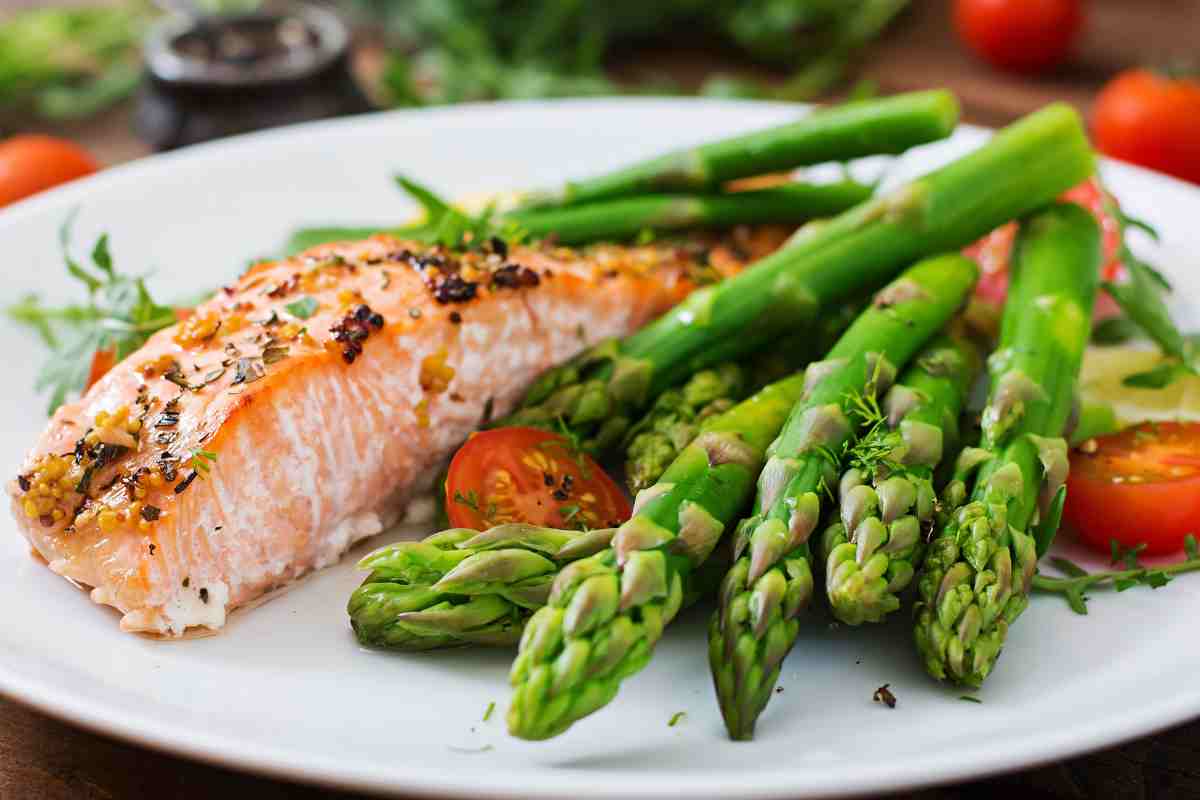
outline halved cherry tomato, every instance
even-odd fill
[[[100,168],[97,162],[83,149],[70,141],[42,135],[27,134],[14,136],[0,142],[0,206],[7,205],[46,189],[95,172]]]
[[[495,525],[516,522],[570,529],[615,527],[631,516],[631,505],[621,489],[589,456],[576,450],[562,436],[530,427],[507,427],[480,432],[472,435],[452,459],[445,484],[447,516],[453,526],[483,530]]]
[[[954,8],[955,24],[961,38],[978,55],[996,67],[1022,73],[1037,72],[1055,65],[1066,57],[1082,25],[1081,0],[956,0]]]
[[[105,374],[116,364],[116,352],[115,348],[109,348],[94,351],[86,383],[84,390],[90,389]]]
[[[1089,440],[1072,452],[1064,517],[1084,542],[1107,554],[1111,538],[1128,548],[1145,543],[1145,554],[1160,555],[1181,551],[1186,534],[1200,534],[1200,423],[1166,422],[1146,422],[1114,434]]]
[[[1098,149],[1107,155],[1167,173],[1200,184],[1200,76],[1191,78],[1165,76],[1143,69],[1123,72],[1103,88],[1096,101],[1092,115],[1092,133]]]

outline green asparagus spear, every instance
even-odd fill
[[[961,332],[951,329],[929,343],[886,394],[881,407],[867,406],[870,426],[847,454],[847,466],[838,483],[838,515],[823,533],[823,551],[826,561],[826,593],[835,617],[850,625],[879,621],[900,606],[898,594],[910,584],[924,550],[924,534],[932,527],[935,504],[934,471],[944,459],[952,459],[959,446],[959,419],[968,393],[981,367],[980,349]],[[918,436],[937,445],[926,449],[913,446]]]
[[[522,524],[506,524],[481,532],[469,529],[449,529],[417,542],[405,542],[385,547],[365,557],[357,566],[371,573],[351,597],[348,606],[352,627],[362,644],[404,650],[425,650],[465,644],[515,645],[530,610],[544,606],[552,581],[562,565],[607,548],[615,530],[609,529],[582,532],[557,530]]]
[[[705,561],[726,527],[746,505],[768,447],[803,391],[823,370],[810,367],[806,374],[776,384],[707,424],[703,433],[685,449],[654,486],[640,493],[634,517],[619,528],[611,549],[570,565],[556,578],[549,605],[537,613],[528,626],[511,676],[515,691],[509,715],[509,731],[522,738],[539,739],[552,737],[611,700],[623,679],[646,665],[663,630],[678,610],[680,589],[693,569]],[[903,309],[924,303],[926,290],[951,306],[959,304],[973,280],[974,265],[956,258],[946,271],[953,273],[965,270],[966,277],[923,280],[930,268],[921,268],[884,298],[895,302],[893,307],[867,312],[845,337],[854,338],[855,327],[880,321],[893,338],[907,327]],[[825,429],[821,419],[809,419],[811,435],[820,437]],[[905,296],[907,289],[921,297]]]
[[[614,696],[622,679],[644,667],[663,629],[679,610],[687,577],[711,555],[728,522],[735,518],[748,500],[764,453],[803,390],[804,375],[797,374],[767,387],[708,423],[705,432],[684,449],[655,485],[638,494],[633,517],[619,528],[611,548],[566,566],[555,580],[547,606],[537,611],[527,625],[510,677],[515,690],[508,718],[509,732],[526,739],[546,739],[563,731],[576,720],[606,704]]]
[[[661,192],[711,192],[730,180],[830,161],[845,161],[868,155],[902,152],[912,147],[949,136],[957,122],[959,109],[956,97],[944,90],[897,95],[889,98],[844,105],[815,112],[793,122],[759,131],[668,153],[594,178],[571,182],[556,190],[530,193],[523,205],[527,208],[571,205],[611,198]]]
[[[709,629],[709,655],[717,697],[731,738],[752,739],[755,722],[769,699],[781,665],[799,631],[798,615],[812,594],[811,554],[807,543],[839,476],[844,449],[854,433],[857,402],[871,402],[893,382],[898,367],[909,361],[931,335],[942,328],[967,299],[979,272],[974,263],[959,255],[943,255],[919,262],[877,295],[873,303],[830,351],[827,360],[808,367],[809,380],[817,379],[791,413],[761,473],[752,515],[740,523],[734,540],[735,562],[722,585],[718,607]],[[930,450],[940,442],[932,430],[911,428],[909,446],[918,451]]]
[[[825,184],[794,183],[769,188],[725,194],[683,195],[647,195],[555,209],[510,212],[499,217],[502,223],[513,224],[527,236],[538,239],[553,235],[560,244],[573,245],[608,239],[629,239],[646,230],[665,231],[693,228],[726,228],[741,224],[798,224],[814,218],[837,214],[868,199],[873,187],[851,181]]]
[[[991,391],[982,419],[982,446],[965,450],[959,460],[958,475],[943,495],[950,510],[947,520],[931,544],[918,579],[919,601],[915,610],[915,643],[928,671],[933,677],[978,687],[994,667],[1009,627],[1027,605],[1038,558],[1057,528],[1066,491],[1067,449],[1061,435],[1071,407],[1083,353],[1087,344],[1101,252],[1099,230],[1093,217],[1076,205],[1055,204],[1023,223],[1014,251],[1011,283],[1002,323],[999,348],[989,360]]]
[[[822,316],[816,330],[785,338],[777,345],[756,354],[744,363],[725,362],[696,373],[680,388],[668,390],[659,396],[649,411],[626,435],[626,483],[634,493],[655,483],[680,452],[703,428],[704,421],[725,411],[751,392],[798,370],[827,351],[865,306],[865,302],[850,302]]]
[[[726,362],[694,374],[682,387],[668,390],[658,397],[648,413],[627,433],[626,458],[626,482],[632,492],[637,492],[654,484],[683,448],[694,439],[705,419],[728,410],[745,396],[749,384],[748,370],[733,362]]]
[[[796,331],[801,324],[844,299],[882,285],[902,267],[925,255],[960,248],[1004,222],[1040,206],[1092,173],[1095,161],[1076,112],[1063,105],[1053,105],[1027,117],[997,134],[989,144],[949,165],[820,224],[808,226],[789,245],[731,279],[695,292],[669,313],[625,339],[607,341],[543,375],[530,390],[521,409],[496,424],[554,427],[564,423],[590,450],[602,450],[621,439],[631,420],[651,399],[702,367],[758,350],[784,330]]]
[[[563,565],[601,550],[610,542],[614,529],[580,532],[510,524],[481,532],[464,529],[449,529],[419,542],[406,542],[384,548],[366,557],[358,566],[372,571],[347,604],[353,630],[363,645],[413,652],[461,646],[516,646],[527,620],[547,599],[551,582]],[[689,575],[684,585],[683,606],[687,607],[702,597],[714,594],[729,563],[714,557]]]
[[[794,183],[763,189],[724,194],[684,195],[650,195],[621,198],[569,208],[510,212],[496,215],[472,232],[507,237],[514,232],[528,238],[541,239],[553,235],[559,244],[580,245],[597,241],[631,239],[646,231],[671,231],[689,228],[726,228],[741,224],[799,224],[811,219],[839,213],[869,198],[874,187],[852,181],[820,184]],[[379,233],[389,233],[401,238],[441,240],[441,227],[431,221],[439,214],[459,213],[452,210],[431,213],[427,207],[427,220],[415,225],[396,227],[318,227],[298,229],[291,234],[286,252],[294,253],[325,242],[360,239]],[[458,244],[453,236],[448,245]]]

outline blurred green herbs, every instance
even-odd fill
[[[391,48],[383,82],[390,102],[400,105],[440,104],[480,100],[602,95],[631,91],[673,92],[679,89],[666,81],[643,82],[633,89],[615,84],[604,69],[618,48],[645,43],[661,45],[685,32],[689,40],[721,40],[742,56],[790,74],[782,84],[772,87],[723,75],[711,76],[700,91],[706,94],[800,100],[818,96],[837,84],[860,49],[878,35],[907,4],[908,0],[616,0],[593,4],[582,0],[355,0],[355,6],[381,23]]]
[[[0,25],[0,110],[33,113],[45,118],[60,120],[88,116],[124,98],[134,90],[141,79],[140,40],[152,13],[149,6],[128,4],[116,6],[36,8],[16,13]]]

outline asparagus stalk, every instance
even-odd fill
[[[359,566],[372,572],[352,595],[348,605],[352,628],[362,645],[409,652],[469,646],[515,647],[530,616],[545,603],[551,581],[564,564],[597,551],[610,541],[615,529],[582,532],[507,524],[484,532],[461,529],[446,530],[421,541],[390,546],[368,556]],[[715,592],[728,566],[728,560],[713,558],[689,574],[684,584],[682,606],[686,607]]]
[[[1101,252],[1099,230],[1093,217],[1077,206],[1056,204],[1026,221],[1019,232],[1013,259],[1012,278],[1002,323],[999,349],[989,360],[991,391],[982,419],[982,445],[960,455],[957,479],[944,492],[950,514],[930,547],[918,580],[919,601],[915,611],[915,643],[928,672],[936,678],[978,687],[993,668],[1010,626],[1027,605],[1038,558],[1057,528],[1066,491],[1061,485],[1067,473],[1067,448],[1060,436],[1069,415],[1082,357],[1087,344]]]
[[[770,188],[724,194],[676,195],[649,195],[608,200],[575,207],[511,211],[493,217],[483,228],[502,237],[515,230],[523,236],[540,239],[553,235],[561,245],[580,245],[596,241],[630,239],[646,231],[668,231],[700,227],[723,228],[743,224],[799,224],[811,219],[839,213],[869,198],[874,187],[848,180],[834,183],[816,184],[796,182]],[[286,248],[288,253],[295,253],[326,242],[362,239],[378,233],[390,233],[401,238],[425,239],[436,233],[437,226],[427,222],[398,227],[378,226],[300,228],[292,233]]]
[[[668,390],[658,397],[648,413],[627,434],[625,471],[627,486],[635,493],[654,484],[683,448],[694,439],[706,419],[728,410],[745,396],[749,382],[748,370],[734,362],[725,362],[695,374],[681,387]]]
[[[717,697],[731,738],[748,740],[776,682],[781,663],[795,641],[800,626],[796,618],[810,598],[813,587],[808,539],[822,517],[824,495],[830,495],[839,474],[844,449],[854,433],[856,409],[861,403],[874,404],[877,394],[887,391],[897,372],[965,302],[979,273],[974,263],[958,255],[943,255],[919,262],[877,295],[873,303],[829,352],[827,361],[809,367],[810,387],[793,409],[761,473],[752,515],[739,524],[734,542],[735,563],[724,580],[709,633],[709,656]],[[909,447],[927,451],[939,443],[930,429],[911,429]]]
[[[741,224],[796,223],[839,213],[869,198],[874,188],[851,181],[825,184],[793,183],[770,188],[724,194],[682,195],[643,195],[557,209],[519,210],[502,215],[499,222],[514,225],[525,234],[535,239],[553,235],[560,244],[573,245],[606,239],[629,239],[646,230],[664,231],[702,227],[724,228]]]
[[[826,563],[826,594],[835,617],[850,625],[879,621],[900,606],[898,594],[910,584],[924,549],[924,536],[933,524],[935,504],[934,470],[958,451],[959,419],[967,396],[981,366],[981,355],[976,345],[958,330],[950,330],[932,340],[889,390],[880,408],[871,407],[871,425],[848,453],[848,465],[838,482],[838,514],[822,535]],[[935,444],[928,448],[913,446],[918,439]]]
[[[774,383],[708,423],[706,430],[682,451],[657,484],[639,493],[633,517],[618,529],[611,548],[566,566],[554,581],[548,605],[535,613],[526,627],[510,677],[514,692],[508,716],[509,732],[526,739],[546,739],[563,731],[575,721],[606,704],[613,698],[622,679],[644,667],[663,629],[680,608],[687,579],[711,554],[729,521],[735,518],[748,499],[766,448],[777,433],[804,387],[804,375],[798,374]]]
[[[530,611],[545,604],[553,578],[564,564],[606,548],[614,532],[613,528],[583,532],[558,530],[523,524],[506,524],[481,532],[469,529],[449,529],[417,542],[405,542],[385,547],[365,557],[357,566],[371,573],[351,596],[348,607],[353,630],[362,644],[400,650],[426,650],[467,644],[515,645]]]
[[[726,181],[830,161],[845,161],[868,155],[903,152],[909,148],[949,136],[957,122],[959,110],[956,98],[945,90],[897,95],[883,99],[850,104],[815,112],[791,123],[665,154],[594,178],[570,182],[555,190],[529,193],[523,204],[525,208],[574,205],[604,199],[661,192],[713,192]]]
[[[988,144],[961,159],[818,225],[809,225],[787,246],[731,279],[698,291],[666,315],[625,339],[606,341],[542,376],[529,391],[521,409],[496,424],[551,426],[566,424],[586,447],[600,451],[621,438],[635,414],[660,393],[705,366],[758,350],[786,329],[791,331],[842,300],[882,285],[902,267],[925,255],[956,249],[1009,220],[1041,206],[1092,173],[1095,161],[1077,114],[1066,105],[1053,105],[1033,114],[997,134]]]
[[[821,317],[816,330],[786,338],[779,345],[756,354],[746,363],[725,362],[696,373],[680,388],[667,390],[657,398],[650,410],[626,435],[625,468],[627,485],[635,493],[654,484],[683,448],[702,431],[705,420],[727,410],[753,390],[780,379],[802,367],[828,350],[863,308],[863,302],[851,302]]]

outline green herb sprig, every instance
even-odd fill
[[[1144,544],[1128,549],[1122,548],[1116,540],[1111,541],[1111,564],[1124,566],[1123,570],[1090,572],[1065,557],[1049,557],[1048,562],[1062,573],[1061,577],[1038,574],[1033,577],[1033,586],[1037,591],[1062,594],[1074,612],[1087,615],[1087,592],[1097,586],[1110,585],[1119,592],[1141,585],[1155,589],[1163,587],[1177,574],[1200,570],[1200,549],[1194,536],[1190,534],[1185,537],[1185,558],[1177,562],[1155,567],[1142,566],[1138,556],[1145,548]]]
[[[152,334],[176,322],[174,310],[153,300],[146,288],[143,275],[125,275],[115,270],[107,234],[100,236],[90,254],[91,266],[86,266],[71,255],[71,232],[75,217],[73,211],[59,229],[59,245],[67,272],[86,287],[86,302],[56,307],[47,306],[33,293],[6,309],[10,318],[33,329],[52,352],[36,379],[35,390],[49,392],[48,413],[53,413],[67,398],[84,390],[95,354],[102,351],[112,351],[117,362],[142,346]]]
[[[1106,281],[1101,285],[1113,298],[1124,313],[1121,335],[1128,339],[1131,327],[1136,327],[1159,347],[1166,359],[1152,369],[1126,376],[1122,382],[1127,386],[1149,389],[1164,388],[1178,378],[1200,374],[1200,355],[1194,342],[1180,331],[1172,320],[1164,298],[1173,288],[1159,270],[1134,254],[1123,239],[1130,228],[1140,230],[1155,240],[1159,238],[1156,230],[1148,224],[1125,213],[1114,201],[1109,201],[1109,210],[1120,223],[1122,240],[1119,256],[1127,271],[1127,278],[1120,282]],[[1102,337],[1113,335],[1113,322],[1110,327],[1100,331]]]

